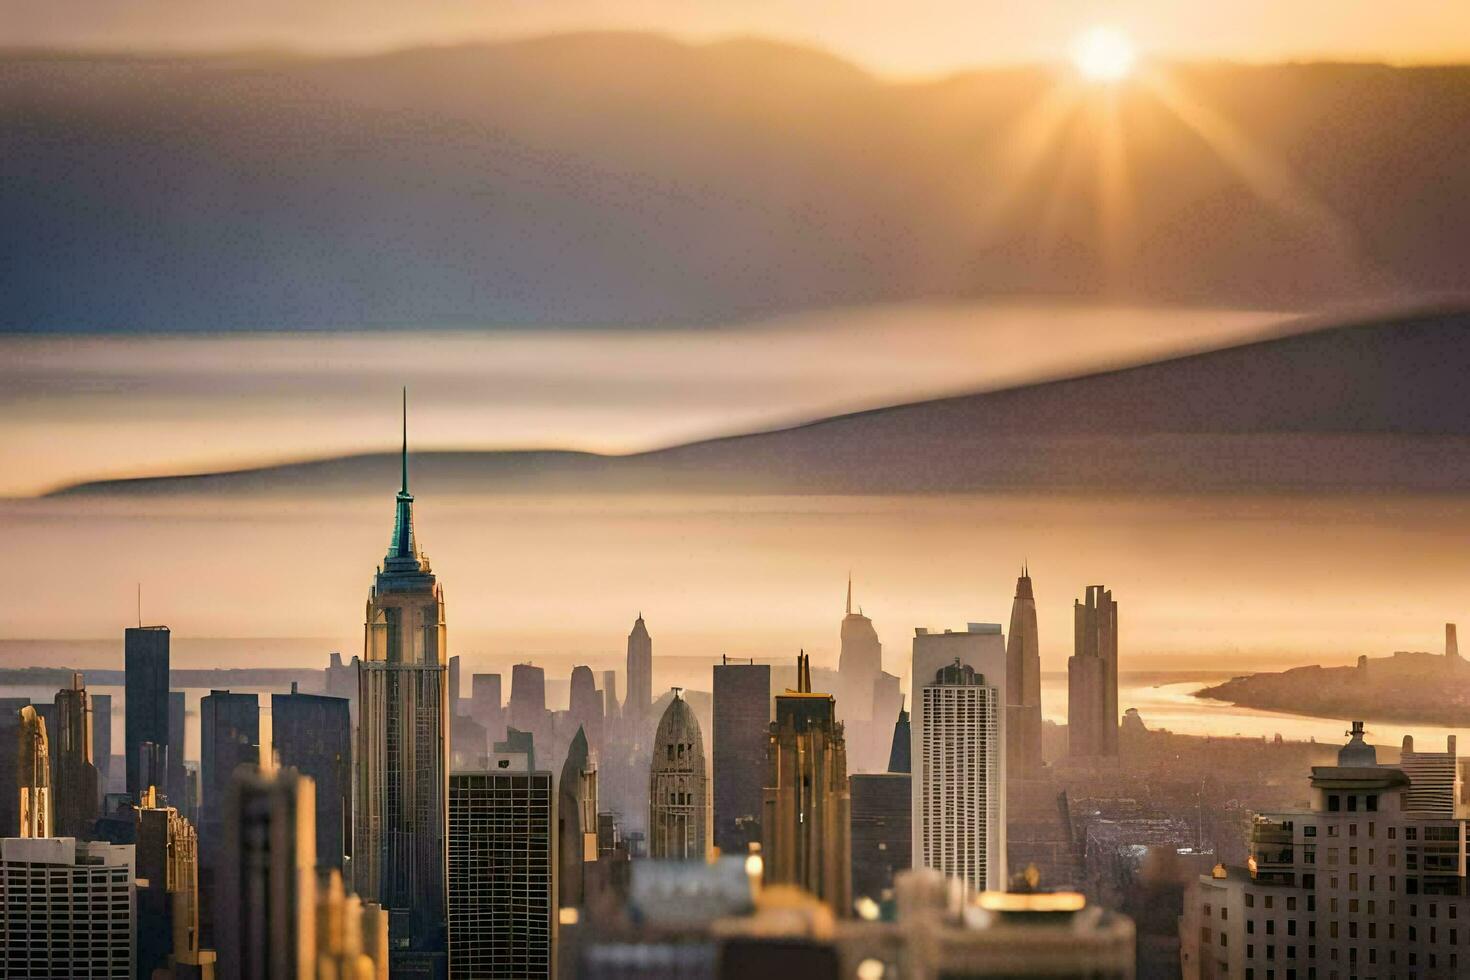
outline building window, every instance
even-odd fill
[[[1366,805],[1366,809],[1371,812],[1376,812],[1378,808],[1378,796],[1375,794],[1370,794],[1365,799]]]
[[[1338,794],[1329,794],[1327,798],[1328,808],[1328,812],[1337,812],[1341,810],[1340,798]]]
[[[1306,837],[1315,837],[1317,834],[1317,829],[1315,825],[1305,825],[1303,828],[1303,835]]]
[[[1297,907],[1297,900],[1295,896],[1288,896],[1286,900],[1286,907],[1288,911],[1295,911]]]
[[[1245,895],[1245,906],[1248,908],[1254,907],[1254,894],[1247,892]]]

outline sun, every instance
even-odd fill
[[[1098,26],[1090,29],[1077,38],[1072,47],[1072,58],[1079,72],[1087,79],[1099,82],[1116,82],[1126,77],[1132,70],[1136,55],[1133,43],[1127,35],[1118,29],[1104,26]]]

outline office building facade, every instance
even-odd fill
[[[489,771],[450,775],[449,932],[449,973],[457,980],[497,977],[550,978],[554,970],[554,943],[558,902],[556,887],[556,793],[550,772],[530,770],[523,752],[492,755]]]
[[[137,799],[146,787],[143,766],[145,743],[151,743],[165,753],[169,742],[169,702],[170,632],[167,626],[140,627],[125,630],[125,751],[126,791]]]
[[[912,793],[913,868],[933,868],[960,880],[971,890],[1001,890],[1007,883],[1006,836],[1006,731],[1003,700],[1007,685],[1007,651],[999,624],[970,623],[964,631],[915,630],[911,676],[915,694],[910,719],[910,750]]]
[[[280,765],[294,768],[312,779],[315,787],[316,856],[320,867],[342,869],[345,855],[351,854],[352,812],[352,733],[349,701],[342,698],[300,693],[293,681],[291,694],[272,694],[271,702],[273,747]]]
[[[134,846],[80,841],[67,837],[0,839],[0,976],[20,978],[129,978],[134,974],[135,893]]]
[[[210,863],[216,850],[224,803],[236,768],[241,765],[253,766],[259,764],[259,697],[253,693],[236,693],[225,690],[213,690],[200,701],[201,745],[201,786],[202,790],[200,835],[206,848],[206,864]]]
[[[850,833],[852,894],[854,899],[865,898],[880,902],[892,896],[895,875],[911,867],[912,838],[911,781],[908,772],[850,775]]]
[[[746,854],[751,843],[760,841],[767,745],[771,718],[770,665],[733,661],[724,657],[721,664],[713,666],[712,745],[713,793],[713,844],[722,854]]]

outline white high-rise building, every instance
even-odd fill
[[[1456,806],[1460,796],[1461,784],[1456,747],[1456,736],[1447,736],[1447,748],[1445,752],[1416,751],[1412,735],[1403,738],[1399,767],[1409,778],[1411,784],[1404,794],[1404,810],[1409,815],[1422,818],[1454,819],[1457,815]]]
[[[915,630],[911,680],[913,709],[911,718],[913,867],[929,867],[961,879],[972,890],[1003,890],[1006,884],[1006,772],[1005,701],[1007,655],[1001,629],[997,624],[971,623],[964,632]]]
[[[0,977],[131,977],[133,973],[136,902],[133,846],[52,837],[0,839]]]

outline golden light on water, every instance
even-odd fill
[[[1136,58],[1135,48],[1130,38],[1123,32],[1115,28],[1097,25],[1077,38],[1072,47],[1072,59],[1079,72],[1087,79],[1098,82],[1114,82],[1119,81],[1131,74]]]

